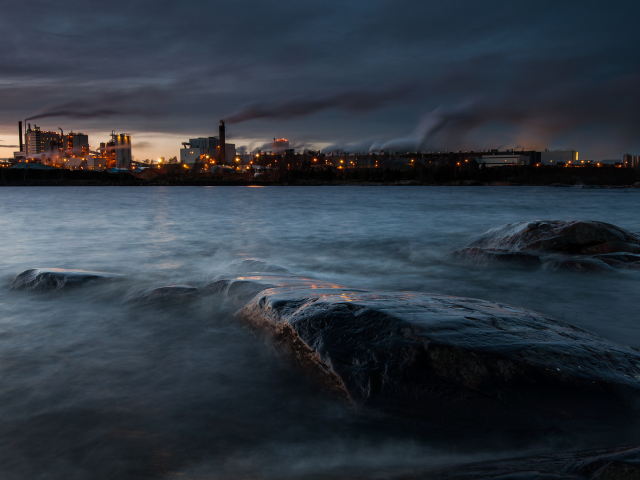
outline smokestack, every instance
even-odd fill
[[[220,150],[219,152],[218,159],[221,164],[226,164],[225,151],[225,125],[223,120],[220,120],[219,133],[219,146]]]
[[[18,122],[19,134],[19,151],[21,152],[25,151],[23,149],[23,144],[22,125],[22,121],[20,121]]]

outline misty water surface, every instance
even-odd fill
[[[591,190],[526,187],[215,187],[203,188],[185,187],[0,188],[0,276],[0,472],[2,478],[82,479],[87,478],[349,478],[356,473],[370,476],[420,471],[437,466],[544,451],[584,448],[582,439],[563,439],[561,444],[540,440],[508,449],[462,447],[402,428],[366,412],[357,412],[317,391],[260,341],[233,320],[231,308],[214,299],[182,305],[135,305],[122,300],[134,288],[175,284],[206,285],[238,259],[255,258],[287,267],[294,272],[354,287],[384,290],[414,290],[494,300],[543,312],[627,345],[640,348],[640,315],[634,299],[640,283],[640,271],[601,275],[470,267],[450,264],[445,253],[467,244],[475,235],[505,223],[538,219],[577,219],[606,221],[633,231],[640,231],[640,190]],[[8,287],[15,274],[32,267],[77,268],[122,273],[126,279],[112,284],[46,294],[8,292]]]

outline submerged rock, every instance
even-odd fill
[[[640,267],[640,254],[620,252],[615,253],[611,253],[596,255],[592,258],[600,260],[610,265],[618,267],[622,266],[634,268]]]
[[[545,259],[544,266],[546,269],[557,270],[565,270],[579,272],[591,273],[610,272],[616,269],[608,263],[596,258],[553,258]],[[617,267],[619,264],[615,264]]]
[[[640,255],[640,236],[611,224],[592,221],[532,221],[505,225],[488,231],[475,240],[466,248],[451,253],[454,258],[461,259],[517,263],[518,255],[536,255],[545,267],[586,272],[598,272],[631,266],[636,261],[623,255],[618,258],[602,256],[623,254]]]
[[[544,479],[567,480],[629,480],[640,479],[640,445],[631,447],[621,447],[584,452],[555,454],[505,460],[494,462],[483,462],[441,471],[432,471],[425,475],[412,475],[411,480],[461,480],[465,479],[486,480],[494,479],[513,480],[540,480]]]
[[[134,291],[127,295],[126,300],[129,301],[152,301],[175,300],[187,300],[195,298],[200,294],[198,288],[187,285],[170,285],[172,286],[167,286],[143,289]]]
[[[485,249],[474,247],[461,249],[452,253],[452,257],[462,259],[470,259],[478,261],[480,263],[501,263],[520,266],[531,267],[539,267],[542,263],[540,257],[532,253],[524,252],[510,252],[506,250],[490,249]]]
[[[281,286],[261,276],[249,292],[250,278],[226,279],[229,288],[239,281],[246,294],[235,297],[242,304],[250,294],[256,295],[236,314],[245,324],[264,335],[322,386],[357,406],[368,407],[417,419],[428,424],[444,426],[518,429],[555,427],[589,419],[599,421],[630,419],[640,392],[640,354],[634,350],[541,314],[487,301],[411,292],[381,293],[308,284],[308,278],[289,281],[280,277]]]
[[[82,286],[93,283],[108,281],[121,278],[121,275],[102,272],[69,269],[47,268],[28,269],[16,276],[9,289],[15,290],[36,291],[45,291],[58,290],[64,288]]]
[[[240,273],[285,274],[289,274],[291,273],[287,268],[277,265],[272,264],[256,259],[245,259],[240,261],[234,262],[229,266],[229,270],[235,273]]]

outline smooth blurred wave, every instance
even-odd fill
[[[135,304],[124,300],[133,289],[174,284],[205,286],[237,260],[255,258],[286,267],[295,273],[356,287],[384,290],[412,290],[482,298],[540,311],[633,347],[640,348],[640,317],[635,301],[640,271],[600,275],[467,266],[450,263],[445,255],[490,228],[507,223],[538,219],[577,219],[606,221],[636,232],[640,231],[640,190],[589,190],[536,187],[289,187],[258,188],[226,187],[122,187],[56,188],[0,188],[0,421],[0,471],[2,478],[84,479],[95,478],[348,478],[407,474],[438,466],[540,451],[583,447],[580,439],[538,441],[501,450],[460,446],[402,428],[389,419],[354,410],[317,391],[252,334],[233,321],[233,308],[212,298],[186,303]],[[79,268],[125,274],[122,282],[41,294],[7,290],[15,274],[32,267]]]

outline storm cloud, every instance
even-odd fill
[[[421,2],[405,0],[277,2],[242,0],[235,2],[174,1],[89,3],[71,0],[62,5],[11,3],[3,6],[0,34],[4,47],[0,55],[1,133],[14,135],[16,120],[30,118],[46,129],[64,128],[90,132],[91,143],[97,143],[91,132],[125,131],[149,143],[137,156],[176,156],[181,138],[215,134],[219,118],[229,121],[228,138],[238,144],[261,145],[274,137],[286,136],[291,143],[317,148],[455,149],[521,145],[530,148],[575,148],[594,155],[618,157],[626,152],[640,154],[640,96],[635,86],[640,78],[640,30],[636,28],[640,7],[636,2],[616,2],[486,1]],[[35,7],[42,15],[29,15]]]

